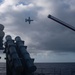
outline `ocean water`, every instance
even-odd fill
[[[35,63],[36,67],[37,65],[37,69],[35,73],[36,74],[42,75],[40,74],[47,75],[75,75],[75,63]]]
[[[4,63],[0,63],[0,75],[6,75],[6,64]]]
[[[75,75],[75,63],[35,63],[35,64],[37,67],[37,69],[34,73],[34,75]],[[6,64],[4,63],[0,63],[0,75],[6,75]]]

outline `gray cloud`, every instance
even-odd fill
[[[51,14],[68,23],[73,25],[74,26],[75,13],[74,4],[73,2],[73,4],[71,3],[75,0],[68,0],[68,3],[67,0],[57,0],[57,3],[56,0],[39,0],[36,2],[33,0],[30,1],[26,0],[28,1],[21,0],[23,1],[15,0],[17,1],[13,0],[9,1],[9,3],[6,2],[6,0],[0,5],[0,23],[4,24],[5,26],[5,31],[6,35],[9,34],[14,38],[14,37],[18,35],[21,36],[22,39],[26,41],[26,46],[27,44],[29,51],[30,49],[33,50],[31,49],[40,50],[50,50],[56,52],[69,52],[67,51],[74,52],[75,50],[75,45],[74,47],[75,43],[75,32],[71,31],[70,29],[66,28],[55,22],[47,18],[48,14]],[[25,18],[29,17],[30,16],[33,20],[34,18],[34,23],[33,21],[30,25],[27,23],[25,23]]]

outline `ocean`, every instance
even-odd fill
[[[37,69],[34,73],[34,75],[75,75],[75,63],[35,63],[35,64],[37,67]],[[0,63],[0,75],[6,75],[6,64],[4,63]]]
[[[6,64],[3,62],[4,63],[0,63],[0,75],[6,75]]]
[[[37,67],[37,69],[35,73],[36,74],[50,75],[75,75],[75,63],[71,63],[67,62],[69,63],[65,62],[67,63],[35,63],[35,64]]]

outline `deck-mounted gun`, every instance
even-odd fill
[[[7,75],[30,75],[34,73],[35,70],[36,72],[36,65],[35,67],[33,59],[31,59],[29,54],[26,50],[27,46],[24,46],[24,41],[22,41],[20,37],[16,37],[15,40],[12,40],[11,36],[9,35],[7,36],[6,37],[5,47],[6,57],[6,63]]]
[[[55,17],[51,15],[48,15],[48,19],[49,18],[55,21],[68,28],[74,31],[75,31],[75,27],[72,26],[62,21]]]
[[[9,74],[14,75],[14,73],[21,72],[22,70],[22,64],[20,59],[19,58],[18,54],[16,50],[16,47],[13,40],[12,39],[10,35],[6,36],[5,48],[6,56],[6,63],[7,75],[11,75]]]
[[[24,66],[25,70],[28,70],[26,71],[31,73],[35,71],[36,69],[36,67],[33,62],[34,62],[32,58],[31,60],[29,53],[26,51],[27,47],[28,46],[24,46],[24,40],[23,42],[19,36],[18,36],[15,38],[17,49],[21,58],[22,58],[23,64],[25,67]]]

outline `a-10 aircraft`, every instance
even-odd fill
[[[29,18],[31,17],[28,17],[28,20],[26,17],[25,22],[29,22],[30,25],[31,21],[35,21]]]

